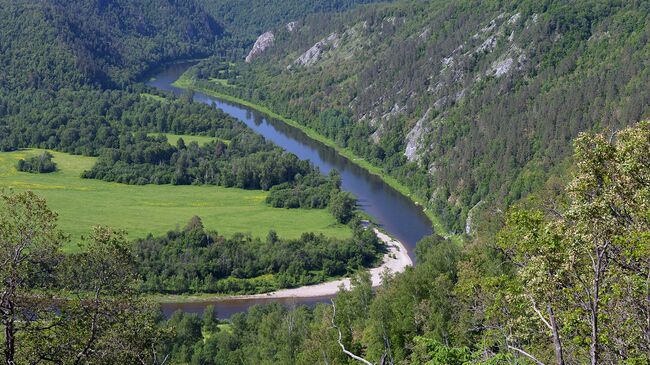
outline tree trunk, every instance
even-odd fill
[[[561,340],[560,340],[558,328],[555,316],[552,307],[548,304],[548,308],[550,319],[550,323],[553,336],[554,350],[555,348],[556,363],[559,365],[564,365],[563,352]]]
[[[4,333],[5,339],[5,361],[7,365],[14,365],[15,355],[15,339],[14,335],[15,333],[13,317],[13,313],[10,313],[8,320],[4,324],[5,329]],[[10,311],[13,312],[13,310]]]
[[[591,365],[597,365],[599,360],[599,338],[598,340],[599,330],[598,316],[599,308],[599,293],[601,285],[601,279],[606,263],[602,262],[607,259],[606,254],[607,244],[603,247],[596,246],[596,254],[597,256],[595,261],[594,270],[593,290],[591,308],[591,334],[590,355]]]
[[[332,325],[338,332],[338,343],[344,353],[353,359],[363,363],[366,365],[374,365],[369,361],[347,350],[342,342],[342,335],[341,331],[335,323],[336,309],[335,303],[331,299],[333,311],[332,318]]]
[[[591,365],[598,365],[598,354],[599,356],[598,349],[598,305],[597,300],[598,296],[595,294],[594,301],[592,306],[591,321],[591,336],[590,353]]]

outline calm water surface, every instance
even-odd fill
[[[432,224],[421,208],[376,176],[359,167],[340,155],[333,149],[308,137],[305,133],[280,121],[275,120],[244,106],[226,102],[211,96],[197,92],[193,95],[195,101],[217,106],[228,114],[244,123],[252,129],[277,145],[304,160],[309,160],[325,174],[334,168],[341,173],[343,189],[355,195],[359,201],[360,209],[367,213],[393,237],[401,241],[406,247],[410,256],[414,260],[415,245],[422,237],[432,234]],[[167,315],[178,309],[196,313],[202,312],[204,307],[210,304],[215,305],[220,317],[227,318],[235,313],[244,311],[250,306],[274,301],[292,305],[313,305],[318,302],[329,301],[329,297],[274,300],[264,299],[230,300],[194,303],[163,303],[163,311]],[[171,85],[193,63],[182,63],[170,66],[150,80],[147,84],[177,94],[183,94],[182,90]]]

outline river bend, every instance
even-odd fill
[[[415,245],[422,238],[432,233],[432,225],[422,208],[383,181],[377,176],[358,166],[339,154],[332,148],[310,138],[301,130],[266,116],[247,107],[227,102],[196,91],[193,100],[218,107],[228,114],[244,123],[253,130],[280,147],[304,160],[309,160],[320,169],[323,174],[327,174],[332,168],[338,170],[342,178],[342,188],[357,197],[361,210],[368,214],[389,234],[403,243],[414,262]],[[167,316],[175,310],[180,309],[189,312],[201,312],[205,306],[210,304],[215,306],[220,317],[226,318],[237,312],[245,311],[250,306],[274,301],[292,305],[312,305],[316,303],[329,300],[330,296],[322,297],[287,299],[251,299],[223,300],[179,303],[166,303],[162,305],[163,311]],[[152,78],[147,84],[179,95],[185,91],[172,85],[193,63],[182,63],[169,66]]]

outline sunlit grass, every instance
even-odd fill
[[[71,241],[65,248],[69,251],[75,250],[81,236],[87,236],[93,225],[105,225],[125,230],[131,238],[145,237],[149,233],[159,235],[177,227],[183,227],[193,215],[201,217],[206,228],[228,236],[238,232],[248,233],[258,237],[265,237],[272,228],[282,237],[297,238],[304,232],[317,232],[333,237],[351,237],[350,228],[336,223],[334,218],[325,210],[287,209],[271,208],[265,204],[266,192],[209,186],[187,186],[155,185],[135,186],[80,178],[81,173],[94,165],[95,158],[72,155],[51,151],[59,171],[47,174],[34,174],[19,172],[14,167],[19,159],[42,153],[42,150],[22,150],[14,152],[0,153],[0,188],[22,191],[28,189],[46,198],[51,209],[59,213],[59,227],[70,235]]]

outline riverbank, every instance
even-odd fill
[[[431,210],[427,209],[425,203],[412,194],[410,189],[395,178],[387,174],[383,170],[357,155],[350,149],[339,146],[335,142],[310,128],[299,123],[293,120],[280,115],[266,107],[246,100],[199,85],[184,72],[172,85],[182,89],[197,91],[219,99],[253,109],[272,118],[282,122],[300,130],[310,138],[319,142],[333,149],[343,157],[374,175],[378,176],[387,184],[408,198],[423,209],[423,211],[431,222],[432,226],[437,233],[446,236],[450,236],[438,218]]]
[[[227,296],[205,295],[201,295],[192,297],[182,296],[166,296],[157,300],[162,303],[189,302],[196,302],[245,301],[255,299],[273,299],[306,298],[330,296],[337,294],[341,285],[347,289],[351,288],[351,282],[350,278],[344,278],[323,283],[295,288],[288,289],[284,289],[272,292],[260,294]],[[405,271],[407,267],[414,265],[405,246],[400,242],[381,232],[377,229],[373,228],[376,235],[387,246],[387,251],[384,255],[382,264],[378,267],[369,270],[373,287],[377,287],[381,285],[383,276],[386,272],[395,273],[399,273]]]

